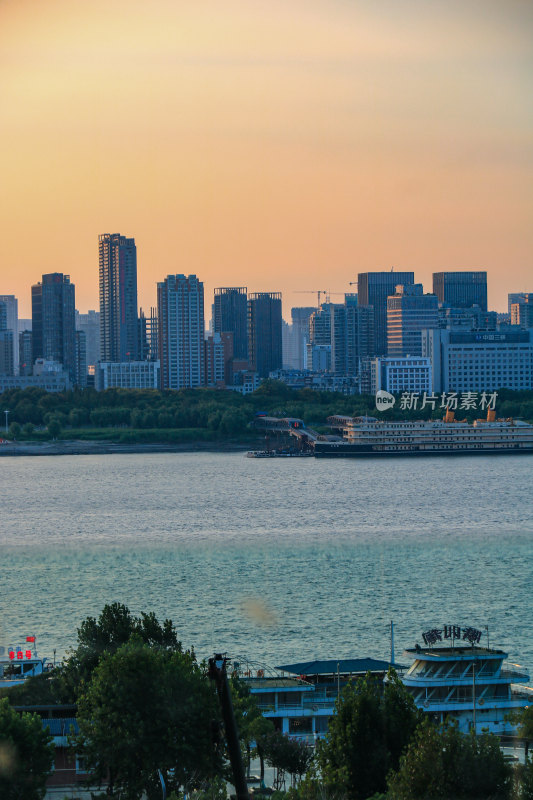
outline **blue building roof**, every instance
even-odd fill
[[[276,669],[298,675],[330,675],[339,673],[344,675],[349,674],[363,674],[367,672],[387,672],[390,665],[389,661],[378,660],[370,658],[365,658],[361,659],[349,659],[317,660],[286,665],[276,667]],[[400,665],[395,664],[391,666],[400,667]]]
[[[48,727],[52,736],[67,736],[72,734],[74,735],[79,733],[79,727],[76,718],[50,718],[42,719],[42,726],[44,731]]]

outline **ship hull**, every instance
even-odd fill
[[[359,445],[345,444],[339,445],[323,444],[315,443],[314,454],[317,458],[329,458],[333,457],[350,458],[416,457],[431,456],[458,456],[509,455],[533,454],[533,446],[521,447],[516,446],[506,447],[462,448],[458,446],[454,449],[426,448],[416,448],[399,450],[381,449],[371,445]]]

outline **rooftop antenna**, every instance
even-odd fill
[[[395,661],[394,652],[394,623],[391,619],[390,626],[390,666],[394,666]]]

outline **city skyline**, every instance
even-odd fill
[[[28,287],[42,274],[60,272],[74,276],[80,310],[98,309],[97,234],[120,229],[135,237],[138,249],[139,306],[155,306],[156,284],[165,274],[199,274],[210,298],[216,285],[248,286],[250,292],[283,292],[285,319],[291,306],[311,304],[314,290],[347,291],[359,272],[394,269],[413,272],[428,292],[433,271],[487,270],[489,277],[489,307],[504,312],[508,291],[527,291],[531,271],[533,118],[531,112],[533,7],[519,2],[436,2],[429,5],[410,0],[380,3],[273,2],[266,7],[234,0],[223,7],[213,2],[175,4],[162,0],[148,6],[139,2],[75,4],[54,0],[46,4],[7,0],[0,9],[4,56],[0,70],[3,115],[1,168],[3,176],[1,258],[4,291],[20,298],[20,316],[29,316]]]

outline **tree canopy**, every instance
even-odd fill
[[[0,797],[4,800],[41,800],[44,796],[46,779],[50,773],[53,760],[54,750],[50,735],[43,730],[40,716],[27,713],[19,714],[9,703],[6,697],[0,700]]]
[[[336,706],[336,714],[331,718],[326,738],[317,745],[317,759],[325,786],[331,791],[343,794],[350,800],[363,800],[386,789],[386,776],[389,770],[397,768],[400,756],[420,723],[421,716],[411,696],[397,677],[395,671],[390,671],[384,691],[370,674],[354,683],[349,683],[342,692]]]
[[[37,440],[56,437],[63,438],[111,439],[123,442],[213,440],[221,437],[251,435],[247,428],[257,412],[265,412],[274,416],[303,418],[308,425],[325,425],[328,416],[335,414],[358,415],[370,414],[382,419],[416,419],[442,416],[444,410],[438,405],[433,411],[430,404],[423,409],[402,410],[399,403],[385,411],[377,411],[374,396],[291,388],[279,381],[267,380],[254,392],[245,396],[233,391],[222,391],[208,388],[174,391],[121,389],[115,388],[100,392],[89,389],[50,393],[36,387],[6,390],[0,397],[3,407],[10,412],[10,420],[23,427],[16,437]],[[533,422],[533,392],[499,389],[497,401],[497,414],[503,417],[515,416]],[[469,409],[459,412],[471,421],[480,414],[479,410]],[[25,425],[48,426],[48,430],[35,430]]]
[[[221,757],[214,746],[212,737],[213,723],[218,717],[218,707],[212,685],[197,664],[193,654],[170,649],[154,648],[135,635],[115,651],[105,653],[96,667],[78,705],[79,736],[76,749],[85,757],[87,766],[97,782],[108,782],[109,792],[121,791],[128,800],[137,800],[145,791],[149,798],[161,797],[158,770],[162,773],[168,790],[191,789],[221,770]]]
[[[447,724],[438,728],[426,719],[417,730],[405,754],[401,759],[398,772],[389,776],[389,797],[393,800],[483,800],[508,800],[512,789],[512,769],[505,761],[497,737],[486,733],[477,736],[473,733],[465,735],[458,731],[456,724]]]
[[[141,614],[135,617],[125,605],[116,602],[104,606],[98,618],[89,616],[81,624],[77,634],[77,645],[67,658],[63,668],[57,679],[59,695],[63,702],[75,702],[79,693],[89,681],[94,670],[104,654],[111,654],[115,652],[135,635],[143,643],[151,647],[171,652],[182,652],[182,645],[178,638],[176,629],[171,620],[167,619],[160,623],[153,612]]]

